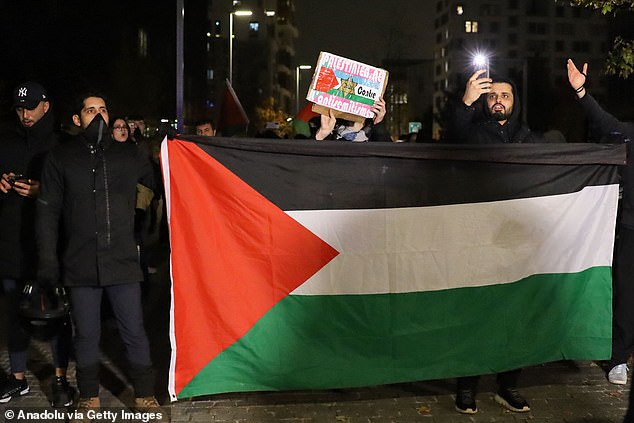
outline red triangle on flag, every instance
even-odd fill
[[[324,66],[322,66],[319,71],[316,84],[315,85],[315,90],[322,92],[327,92],[331,89],[335,88],[339,83],[335,74],[332,69]]]
[[[193,379],[197,373],[220,353],[247,333],[254,324],[278,302],[303,283],[339,254],[335,249],[289,216],[233,173],[193,143],[178,140],[168,142],[169,172],[169,189],[168,196],[173,292],[173,329],[176,342],[174,374],[174,387],[176,394]]]

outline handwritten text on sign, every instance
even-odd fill
[[[367,118],[371,118],[375,115],[371,112],[371,108],[384,92],[388,77],[388,71],[325,52],[321,51],[310,88],[306,99],[316,104],[343,112]]]

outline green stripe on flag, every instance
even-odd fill
[[[339,97],[354,101],[360,103],[364,104],[373,105],[375,101],[366,97],[359,96],[355,94],[347,94],[340,90],[335,89],[331,89],[326,93],[328,94]]]
[[[221,392],[349,387],[492,373],[560,359],[608,359],[611,353],[611,267],[599,266],[578,273],[534,275],[514,283],[436,291],[392,294],[358,295],[291,295],[282,300],[241,339],[210,362],[179,394],[180,398]]]

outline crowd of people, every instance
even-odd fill
[[[144,241],[149,216],[156,212],[156,202],[162,195],[157,146],[144,137],[145,121],[111,116],[105,96],[95,92],[85,93],[78,97],[72,119],[76,134],[63,139],[55,129],[51,101],[44,87],[35,82],[25,82],[14,89],[13,104],[16,119],[13,128],[2,135],[0,146],[0,218],[4,225],[0,238],[0,276],[7,301],[8,341],[10,372],[0,386],[0,404],[29,393],[29,386],[25,377],[30,331],[19,320],[23,286],[36,279],[43,291],[61,285],[69,291],[71,320],[66,319],[49,338],[54,368],[51,403],[53,407],[76,406],[83,410],[99,408],[99,366],[102,296],[108,299],[127,353],[130,377],[135,393],[135,408],[139,410],[161,410],[153,392],[155,376],[142,314],[142,283],[152,271]],[[551,142],[548,137],[532,131],[521,119],[520,102],[515,84],[510,79],[485,76],[485,70],[477,70],[467,81],[463,96],[453,109],[449,130],[452,142],[486,144]],[[629,162],[622,172],[623,193],[615,252],[612,356],[607,373],[609,383],[625,385],[628,379],[628,360],[634,345],[634,287],[628,282],[633,273],[634,231],[634,166]],[[337,118],[332,110],[320,116],[311,133],[316,141],[389,142],[392,138],[385,126],[386,105],[382,97],[373,105],[374,118],[349,121]],[[572,60],[567,61],[569,84],[596,133],[596,139],[614,139],[606,135],[618,133],[626,144],[634,135],[634,124],[620,121],[602,109],[587,91],[588,65],[579,70]],[[530,411],[530,406],[517,389],[521,368],[497,374],[498,389],[494,399],[508,410],[520,413]],[[460,413],[473,414],[478,411],[476,398],[479,374],[457,378],[455,408]],[[196,136],[216,137],[217,129],[213,120],[206,119],[195,123]],[[77,391],[68,384],[66,373],[72,351],[76,361]],[[634,421],[634,411],[630,406],[625,422]]]
[[[73,332],[72,349],[76,361],[77,399],[65,376],[71,348],[69,332],[72,327],[67,323],[51,340],[55,370],[52,407],[69,407],[76,401],[78,419],[89,421],[87,410],[100,408],[99,382],[102,297],[107,297],[127,353],[129,373],[135,392],[134,407],[139,411],[153,410],[166,417],[154,395],[154,376],[149,344],[143,321],[141,298],[141,282],[144,278],[139,257],[139,244],[135,229],[135,209],[148,202],[144,198],[158,192],[151,154],[129,135],[134,134],[125,119],[110,119],[105,97],[97,92],[79,95],[72,118],[77,134],[61,141],[52,124],[51,103],[43,86],[34,82],[27,82],[15,88],[13,104],[17,118],[15,129],[0,144],[0,166],[3,175],[0,181],[2,218],[12,219],[12,231],[1,231],[0,240],[4,253],[0,263],[0,273],[11,303],[7,317],[14,322],[19,319],[20,290],[28,281],[36,280],[40,290],[45,291],[60,284],[69,289]],[[7,337],[12,372],[0,386],[0,402],[6,402],[30,391],[25,376],[29,333],[27,325],[13,324]]]

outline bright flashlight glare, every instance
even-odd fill
[[[478,67],[485,68],[487,65],[488,60],[486,56],[482,54],[476,54],[473,58],[473,64]]]

